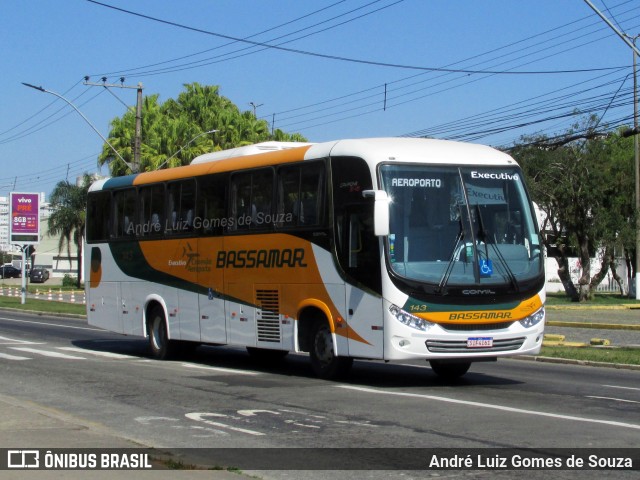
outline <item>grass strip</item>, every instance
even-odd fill
[[[86,306],[82,304],[78,304],[54,301],[43,300],[39,300],[31,298],[27,298],[25,304],[21,304],[21,298],[17,297],[8,297],[0,296],[0,308],[10,308],[29,311],[38,311],[38,312],[54,314],[69,314],[86,315]]]
[[[623,364],[640,365],[640,349],[636,348],[622,347],[583,347],[577,348],[573,347],[553,346],[543,346],[540,356],[568,359],[585,361],[615,363]]]

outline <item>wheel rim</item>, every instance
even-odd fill
[[[333,343],[331,333],[327,327],[322,327],[317,332],[315,338],[315,343],[314,347],[317,359],[324,366],[330,364],[335,357],[333,349]]]

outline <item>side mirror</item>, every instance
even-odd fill
[[[390,199],[387,193],[382,190],[365,190],[363,193],[363,197],[368,198],[374,198],[374,234],[377,236],[387,236],[390,232]]]

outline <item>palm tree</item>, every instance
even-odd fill
[[[142,108],[143,119],[141,154],[139,172],[151,171],[160,167],[169,168],[188,164],[195,157],[203,153],[246,145],[268,140],[273,137],[265,120],[257,119],[254,113],[249,111],[242,111],[226,97],[220,95],[220,90],[218,86],[193,83],[184,85],[184,91],[180,93],[176,99],[169,99],[161,104],[157,94],[144,97]],[[133,163],[133,149],[135,125],[135,112],[131,107],[123,116],[112,120],[110,124],[111,129],[108,140],[128,164]],[[114,156],[110,146],[105,144],[98,160],[99,165],[108,164],[113,177],[132,173],[127,165]],[[277,136],[281,141],[305,139],[299,134],[288,135],[278,129]],[[204,135],[190,144],[191,139],[200,134],[214,129],[218,131],[214,136]]]
[[[85,212],[88,189],[92,182],[91,175],[85,174],[80,186],[70,183],[66,180],[58,182],[53,191],[50,198],[53,212],[48,220],[49,236],[61,236],[58,245],[59,253],[61,253],[66,244],[68,258],[71,259],[71,240],[76,246],[78,255],[77,286],[81,289],[82,281],[82,247],[85,229]]]

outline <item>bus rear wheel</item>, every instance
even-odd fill
[[[432,369],[438,376],[444,379],[453,379],[458,378],[466,374],[469,369],[471,365],[471,362],[450,362],[435,360],[430,360],[429,362]]]
[[[174,345],[168,338],[166,321],[163,309],[156,307],[151,310],[149,316],[147,323],[147,327],[150,351],[153,357],[159,360],[164,360],[170,358],[174,350]]]
[[[310,357],[312,369],[316,376],[325,379],[330,379],[345,375],[350,369],[354,360],[349,357],[340,357],[335,354],[331,331],[328,323],[322,320],[318,320],[314,322],[310,331]]]

